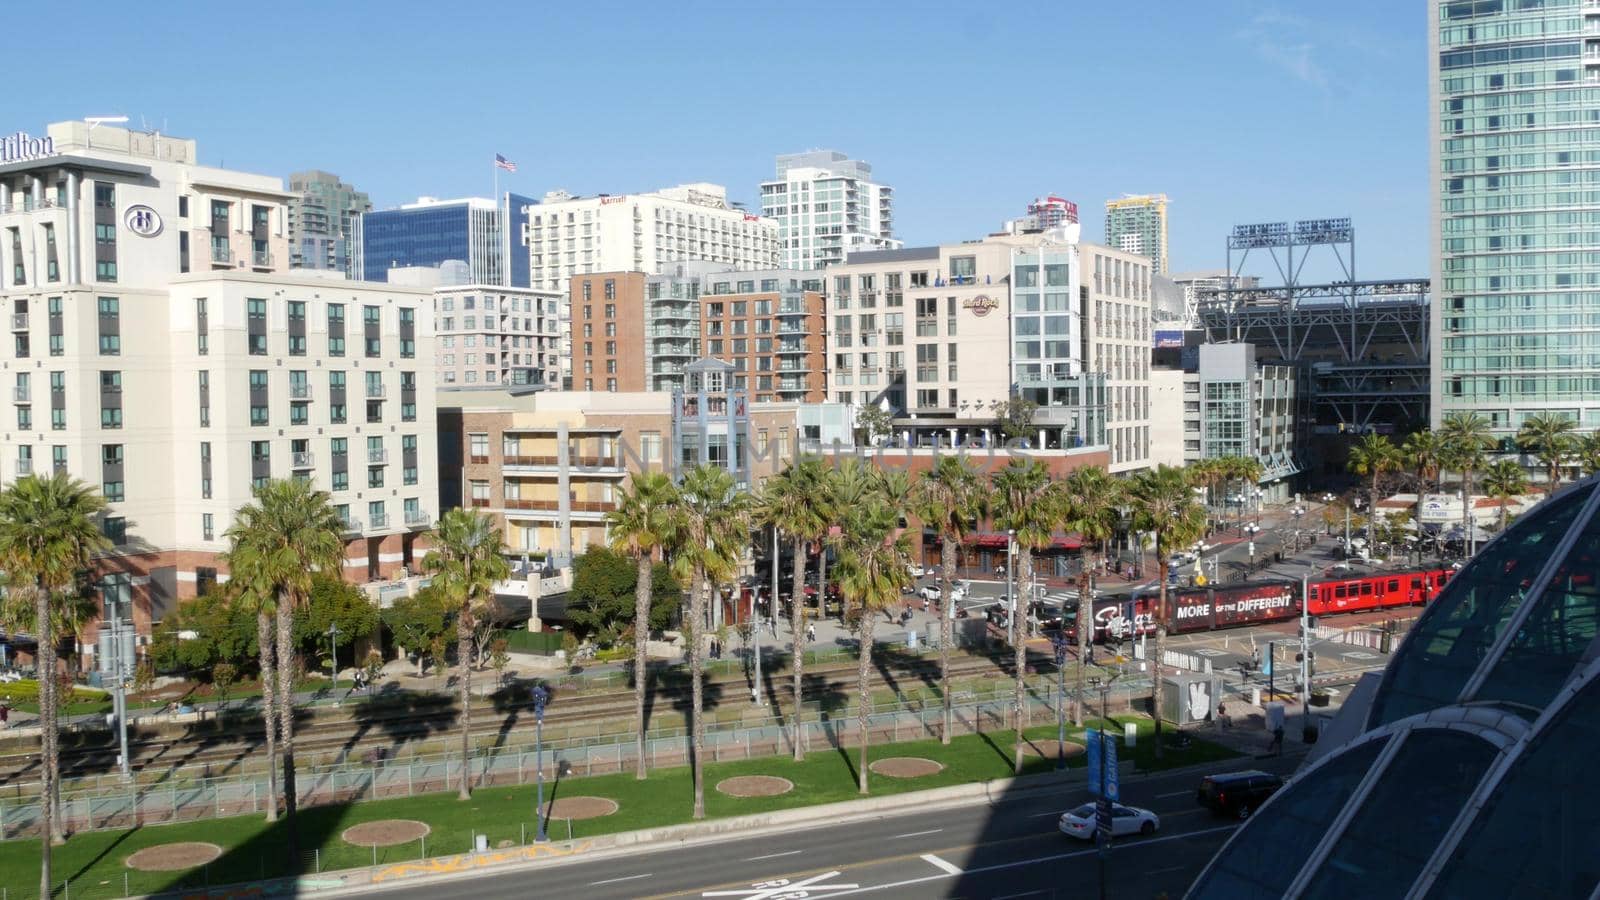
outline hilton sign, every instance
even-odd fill
[[[52,137],[36,138],[25,132],[18,132],[12,135],[0,138],[0,163],[23,162],[55,156],[56,154]]]

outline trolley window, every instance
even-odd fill
[[[1360,593],[1364,596],[1370,596],[1373,592],[1373,586],[1371,582],[1365,582],[1361,584],[1361,589]]]

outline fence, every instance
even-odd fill
[[[264,774],[212,778],[191,784],[145,785],[62,793],[61,816],[70,831],[117,829],[264,812],[267,793]],[[439,753],[392,762],[379,762],[301,769],[297,774],[297,796],[302,807],[405,797],[452,790],[463,776],[460,754]],[[587,738],[544,746],[543,763],[546,778],[553,778],[561,762],[569,763],[573,774],[592,775],[631,771],[637,758],[636,733],[600,739]],[[718,762],[785,754],[793,751],[794,727],[774,715],[758,726],[707,728],[704,751],[707,761]],[[892,709],[869,714],[869,737],[875,744],[938,737],[944,715],[941,700],[901,702]],[[532,784],[538,766],[536,747],[529,744],[479,750],[470,764],[469,776],[478,787]],[[982,692],[954,693],[953,735],[1009,729],[1013,697],[1009,686]],[[799,736],[805,750],[854,745],[858,718],[841,700],[835,707],[805,703]],[[652,768],[686,765],[689,760],[689,737],[682,728],[649,734],[645,743],[646,762]],[[0,840],[38,832],[38,800],[0,802]],[[1096,689],[1083,695],[1087,709],[1106,701],[1113,710],[1125,710],[1149,692],[1148,679],[1129,679],[1103,698]],[[1053,718],[1058,700],[1054,675],[1031,677],[1026,694],[1031,722],[1042,712]],[[1073,692],[1069,689],[1058,699],[1069,709]]]
[[[1390,652],[1395,649],[1408,633],[1411,627],[1417,620],[1413,618],[1392,620],[1381,625],[1364,626],[1342,629],[1319,625],[1311,629],[1316,638],[1384,652]]]

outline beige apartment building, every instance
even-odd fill
[[[110,503],[101,525],[114,548],[97,559],[94,575],[104,601],[133,618],[141,635],[176,602],[227,576],[217,560],[235,511],[263,478],[305,477],[329,492],[347,520],[345,577],[364,582],[405,566],[437,512],[431,292],[287,272],[286,208],[289,198],[278,179],[200,166],[194,140],[69,122],[51,125],[32,153],[0,165],[0,303],[9,314],[10,338],[0,355],[10,408],[0,439],[0,480],[61,470],[101,490]]]
[[[895,415],[895,442],[918,446],[993,445],[1001,440],[996,417],[1013,395],[1037,404],[1029,445],[1049,450],[1106,445],[1113,473],[1148,466],[1149,260],[1077,241],[1067,230],[991,235],[983,240],[929,247],[852,254],[845,265],[828,269],[829,398],[858,408],[876,404]]]
[[[561,358],[560,337],[562,297],[559,292],[480,284],[440,285],[433,290],[433,310],[436,332],[435,380],[439,386],[543,386],[552,390],[561,388]]]

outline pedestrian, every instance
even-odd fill
[[[1277,755],[1281,756],[1283,752],[1284,732],[1284,727],[1280,724],[1274,728],[1272,740],[1268,748],[1268,752],[1271,753],[1275,751]]]
[[[1217,709],[1217,717],[1221,727],[1225,729],[1231,728],[1231,722],[1227,714],[1225,702],[1219,702]]]
[[[0,704],[0,728],[4,728],[8,727],[8,723],[10,708],[9,703],[5,704]]]
[[[816,632],[814,623],[808,623],[806,630],[806,637],[807,645],[816,642]]]

